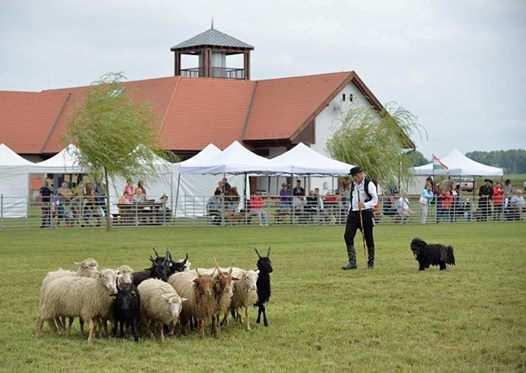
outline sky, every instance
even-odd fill
[[[526,148],[526,0],[395,0],[376,1],[372,0],[281,0],[249,1],[245,0],[183,1],[79,0],[47,1],[2,0],[0,7],[0,90],[39,90],[88,84],[107,72],[123,71],[130,81],[173,75],[173,57],[170,47],[209,28],[213,16],[215,28],[256,46],[252,56],[252,79],[259,79],[355,70],[382,103],[395,102],[415,114],[427,134],[414,137],[417,147],[428,159],[432,153],[442,156],[455,148],[463,151]]]

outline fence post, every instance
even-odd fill
[[[3,226],[4,210],[4,195],[2,194],[0,194],[0,226]]]

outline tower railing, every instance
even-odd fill
[[[208,76],[215,78],[232,79],[236,79],[241,80],[245,78],[245,70],[242,68],[220,67],[211,67],[210,75]],[[199,67],[194,68],[189,68],[181,69],[181,76],[186,77],[192,78],[203,77],[207,77],[203,68]]]

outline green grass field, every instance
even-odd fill
[[[263,371],[526,371],[526,223],[511,224],[485,224],[380,226],[376,229],[377,249],[377,267],[372,271],[365,270],[362,249],[359,256],[359,269],[351,273],[339,270],[345,259],[341,227],[197,228],[154,228],[113,230],[25,231],[0,232],[0,261],[2,268],[0,291],[0,370],[12,372],[31,371],[236,371],[246,370]],[[126,263],[139,270],[144,267],[153,247],[171,247],[178,256],[189,252],[193,266],[212,266],[214,256],[224,265],[254,267],[256,259],[252,247],[265,247],[270,244],[273,252],[273,295],[268,310],[270,328],[259,326],[248,332],[237,326],[227,328],[218,339],[193,336],[169,339],[164,345],[156,340],[143,340],[137,344],[130,340],[102,339],[89,346],[76,330],[73,337],[60,337],[47,332],[40,339],[34,336],[40,282],[47,271],[61,267],[70,268],[73,261],[94,256],[102,265],[115,266]],[[457,266],[445,272],[433,269],[421,274],[408,248],[409,241],[414,236],[455,246]]]

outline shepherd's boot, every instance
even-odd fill
[[[367,249],[368,253],[368,262],[367,264],[369,269],[373,269],[374,267],[375,252],[375,248],[373,247]]]
[[[350,245],[352,246],[347,246],[348,262],[345,266],[342,267],[343,270],[352,270],[357,268],[356,261],[356,254],[354,246]]]

